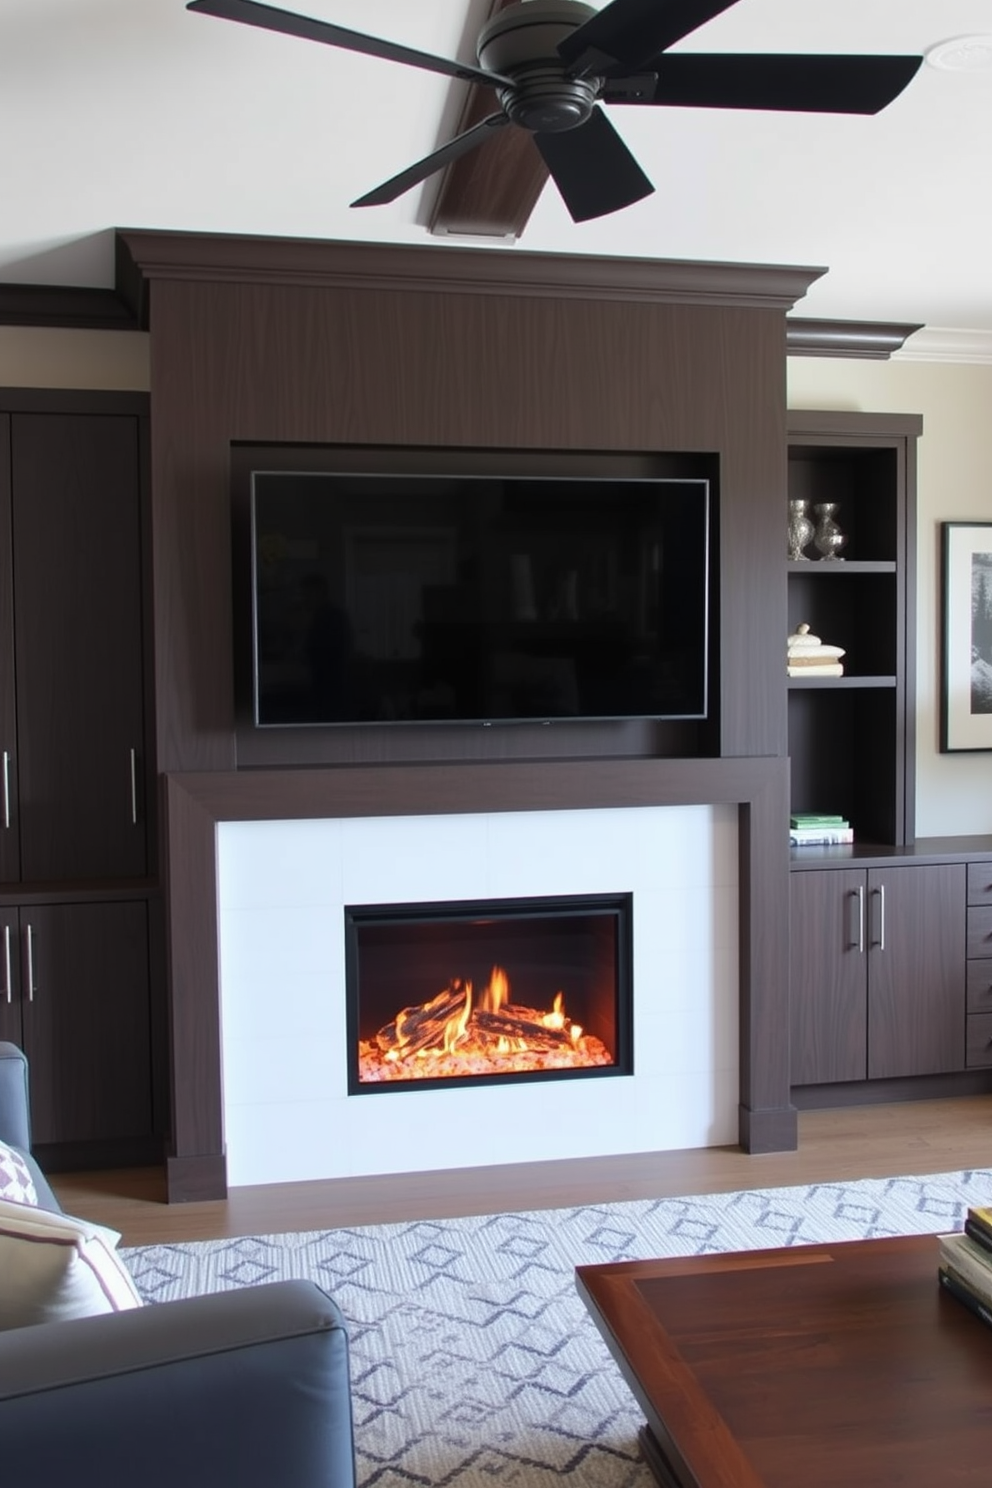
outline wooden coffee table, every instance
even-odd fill
[[[933,1488],[992,1483],[992,1330],[938,1286],[936,1238],[928,1235],[576,1268],[578,1289],[647,1418],[640,1439],[647,1460],[663,1488]]]

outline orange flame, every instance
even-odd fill
[[[555,992],[550,1010],[541,1011],[513,1004],[507,971],[493,965],[486,986],[474,997],[472,982],[455,977],[440,993],[425,1003],[405,1008],[371,1040],[360,1042],[361,1081],[416,1078],[420,1074],[449,1076],[612,1064],[613,1058],[599,1039],[589,1036],[567,1016],[563,991]]]

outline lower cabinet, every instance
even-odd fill
[[[30,1062],[32,1137],[36,1144],[97,1142],[146,1137],[152,1132],[148,904],[142,900],[106,902],[39,904],[0,908],[0,1036],[22,1045]]]
[[[790,954],[792,1082],[795,1086],[957,1072],[965,1068],[966,965],[965,960],[966,866],[959,864],[796,871],[790,874],[791,944]]]

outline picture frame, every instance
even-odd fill
[[[992,522],[952,522],[941,523],[942,582],[941,752],[992,751]]]

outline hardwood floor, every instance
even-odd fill
[[[992,1167],[992,1095],[971,1098],[805,1112],[800,1114],[798,1152],[750,1156],[733,1147],[379,1177],[249,1187],[232,1190],[227,1200],[171,1205],[166,1202],[163,1175],[156,1169],[54,1175],[52,1182],[64,1209],[120,1230],[125,1246],[488,1213],[508,1210],[565,1207],[588,1203],[894,1175]]]

